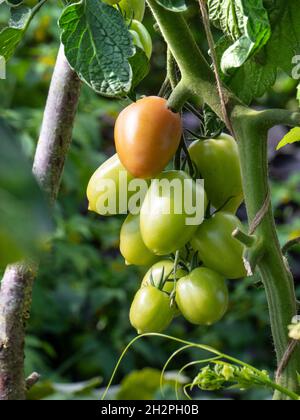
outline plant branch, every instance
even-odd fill
[[[247,273],[249,277],[254,275],[257,266],[261,258],[263,258],[264,252],[264,244],[262,238],[259,236],[251,234],[247,234],[243,232],[239,229],[237,229],[233,232],[232,236],[241,242],[245,247],[243,258],[244,263]]]
[[[300,112],[292,112],[288,110],[280,109],[270,109],[264,110],[259,112],[257,116],[257,122],[263,130],[268,130],[276,125],[284,125],[292,127],[300,126]]]
[[[177,65],[171,51],[169,47],[167,49],[167,72],[170,82],[172,88],[173,90],[176,86],[178,82],[177,70],[176,67]]]
[[[46,193],[52,206],[57,196],[66,156],[71,141],[73,124],[79,98],[81,83],[74,71],[70,68],[64,55],[63,47],[61,47],[58,56],[50,88],[41,131],[34,162],[33,171],[39,183]],[[26,395],[26,383],[24,375],[24,352],[25,328],[30,313],[32,289],[37,267],[33,263],[20,263],[7,267],[1,283],[0,301],[0,400],[24,400]]]
[[[35,275],[35,271],[30,267],[24,264],[16,264],[7,268],[1,282],[0,301],[0,400],[20,400],[25,399],[24,357],[24,327],[28,318],[29,310],[31,303],[31,292]]]
[[[215,49],[215,45],[213,37],[210,26],[209,18],[207,9],[206,0],[199,0],[200,11],[201,11],[204,27],[209,47],[212,60],[214,74],[215,74],[216,83],[221,105],[223,117],[223,121],[224,121],[230,133],[234,136],[233,128],[227,110],[225,94],[220,74],[219,75],[219,70],[217,57]]]
[[[232,234],[233,237],[238,240],[244,245],[249,248],[253,246],[254,245],[256,241],[256,237],[252,235],[249,235],[237,228],[234,231]]]
[[[81,84],[78,77],[74,71],[70,69],[69,65],[64,55],[63,45],[61,46],[58,55],[57,62],[50,87],[43,120],[39,141],[37,145],[33,168],[33,172],[42,188],[47,194],[52,205],[56,199],[59,189],[65,161],[71,142],[73,126],[79,98]]]
[[[285,255],[294,247],[298,245],[300,245],[300,237],[299,237],[297,238],[296,238],[287,242],[283,247],[282,250],[283,255]]]

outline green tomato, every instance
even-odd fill
[[[141,22],[143,20],[145,11],[145,0],[122,0],[119,2],[119,6],[124,15],[126,19],[133,19],[137,20]]]
[[[129,32],[130,32],[133,37],[134,46],[135,45],[144,51],[148,59],[150,60],[152,53],[152,47],[153,49],[152,41],[151,37],[148,31],[142,23],[137,20],[133,20],[131,23]]]
[[[205,209],[205,198],[205,192],[202,186],[195,183],[184,171],[168,171],[162,173],[156,180],[152,182],[147,193],[141,209],[140,218],[140,224],[142,237],[146,246],[157,255],[168,255],[182,248],[192,237],[195,233],[198,225],[202,223]],[[194,206],[197,198],[198,204],[193,208],[186,210],[188,203],[187,196],[193,199]],[[161,186],[161,181],[176,188],[158,188],[157,181]],[[182,195],[175,193],[175,189],[182,192]]]
[[[208,198],[216,209],[219,209],[227,203],[223,210],[235,213],[243,200],[243,193],[241,171],[238,148],[234,138],[226,134],[222,134],[221,136],[215,139],[193,142],[189,149],[191,159],[193,160],[205,182],[204,186],[208,196]]]
[[[237,217],[229,213],[219,212],[205,221],[199,228],[191,241],[191,244],[194,249],[199,252],[199,258],[203,261],[204,265],[214,270],[229,279],[238,279],[246,276],[246,272],[243,261],[243,255],[244,247],[238,240],[232,237],[232,234],[235,229],[242,227],[241,223]]]
[[[164,276],[164,280],[168,278],[162,290],[170,294],[174,288],[174,263],[170,260],[162,260],[153,265],[147,272],[144,277],[142,281],[141,287],[151,286],[151,275],[153,280],[155,287],[159,287],[159,284],[163,274]],[[176,281],[187,274],[185,270],[179,267],[176,272]]]
[[[176,302],[183,316],[190,322],[197,325],[211,325],[222,319],[228,308],[228,304],[229,296],[227,287],[224,278],[215,272],[207,268],[197,268],[189,274],[178,281],[176,289]]]
[[[148,249],[145,245],[141,236],[140,229],[140,215],[135,215],[129,214],[123,224],[121,229],[120,238],[120,249],[121,253],[125,259],[127,265],[131,264],[139,266],[145,266],[153,264],[154,262],[158,260],[158,257]]]
[[[174,316],[175,310],[171,306],[171,302],[169,296],[164,292],[152,286],[149,286],[139,289],[135,296],[130,309],[130,321],[132,326],[137,330],[138,334],[155,332],[158,333],[164,331],[170,324]]]
[[[115,154],[98,168],[90,179],[87,189],[87,197],[89,201],[89,210],[97,213],[103,216],[107,215],[126,214],[129,209],[128,208],[130,198],[138,191],[129,191],[128,184],[135,179],[124,167],[120,161],[117,154]],[[140,190],[141,194],[141,200],[143,200],[146,190],[144,191]],[[120,194],[122,198],[122,204],[120,201]],[[113,207],[108,203],[114,203]],[[125,199],[123,194],[126,194]]]

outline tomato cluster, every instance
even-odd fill
[[[215,139],[200,140],[192,144],[188,150],[196,170],[204,179],[205,189],[184,170],[168,170],[166,167],[178,149],[182,135],[182,125],[181,116],[168,109],[167,100],[157,97],[146,97],[130,105],[121,112],[115,124],[115,141],[117,153],[100,167],[91,178],[87,192],[90,209],[101,215],[125,213],[129,212],[122,226],[120,236],[120,251],[127,264],[149,267],[135,296],[130,309],[130,321],[139,333],[160,332],[167,328],[175,316],[181,315],[191,323],[198,325],[211,325],[219,321],[227,311],[229,298],[227,280],[241,278],[246,275],[243,259],[243,245],[231,235],[234,230],[241,227],[241,223],[234,213],[243,196],[238,152],[233,138],[224,134]],[[181,212],[176,211],[178,203],[172,189],[167,192],[163,189],[157,188],[155,181],[166,181],[171,184],[175,182],[191,196],[193,200],[200,197],[203,205],[198,222],[193,224],[187,223],[187,218],[192,215],[184,209],[185,195],[181,199]],[[134,213],[132,205],[133,190],[130,186],[131,181],[145,181],[146,188],[141,197],[141,204],[139,214]],[[116,208],[109,212],[105,212],[106,201],[114,197],[117,204]],[[120,192],[126,192],[126,202],[120,210]],[[121,172],[126,175],[127,181],[121,186],[119,176]],[[103,180],[115,181],[103,189],[100,185]]]

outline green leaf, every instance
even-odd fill
[[[175,12],[182,12],[187,10],[187,6],[185,0],[156,0],[157,3],[166,9]]]
[[[288,134],[284,136],[284,137],[280,142],[277,147],[276,150],[278,150],[282,148],[288,144],[291,144],[300,141],[300,127],[296,127],[296,128],[291,129]]]
[[[17,48],[21,41],[27,29],[29,24],[32,17],[32,12],[30,8],[23,6],[19,7],[21,8],[12,9],[11,13],[11,17],[9,27],[3,29],[0,33],[0,56],[4,57],[7,62],[14,53],[15,49]]]
[[[231,69],[241,67],[249,58],[263,47],[270,38],[271,32],[269,20],[267,12],[263,5],[263,0],[208,0],[208,4],[210,19],[215,25],[222,29],[223,32],[235,42],[224,53],[221,60],[221,66],[222,70],[225,74]]]
[[[261,96],[275,83],[277,74],[279,67],[291,76],[294,65],[292,59],[300,50],[300,9],[298,3],[293,0],[265,0],[264,4],[268,12],[271,25],[271,36],[269,40],[262,50],[253,56],[241,67],[232,71],[229,76],[224,76],[224,81],[236,94],[240,99],[246,103],[250,103],[253,98]],[[227,39],[221,39],[216,46],[217,51],[220,61],[223,54],[230,45],[230,40],[227,36]]]
[[[59,21],[59,24],[62,30],[62,41],[65,47],[65,54],[71,66],[78,74],[80,78],[97,92],[105,96],[110,96],[114,97],[123,95],[130,91],[132,80],[132,70],[128,59],[133,56],[135,51],[127,26],[118,10],[100,1],[87,0],[71,5],[65,9]]]
[[[300,82],[299,85],[297,87],[297,96],[296,97],[299,103],[299,107],[300,105]]]

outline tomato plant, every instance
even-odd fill
[[[193,215],[185,212],[185,200],[183,195],[177,196],[174,189],[166,190],[157,188],[156,184],[152,184],[147,193],[141,209],[141,233],[146,246],[158,255],[166,255],[181,249],[190,240],[197,229],[197,224],[188,224],[187,219]],[[199,224],[202,222],[204,215],[205,192],[201,186],[195,184],[185,172],[181,171],[166,171],[157,178],[157,181],[165,180],[169,182],[175,182],[195,200],[197,195],[200,204],[198,208],[199,213]],[[188,179],[189,183],[185,184]]]
[[[167,106],[167,100],[157,97],[146,97],[130,105],[121,112],[117,119],[115,126],[115,141],[117,152],[122,163],[129,172],[134,176],[140,178],[152,178],[159,174],[166,166],[175,153],[179,145],[182,132],[182,125],[180,115],[172,112]]]
[[[130,309],[130,321],[132,325],[136,329],[139,334],[153,332],[162,332],[169,326],[174,316],[175,311],[171,306],[171,302],[169,296],[164,292],[153,286],[147,286],[140,289],[135,296]]]
[[[165,48],[165,58],[155,57],[152,63],[157,70],[166,62],[166,74],[159,74],[159,79],[164,80],[160,88],[145,89],[141,83],[151,70],[149,60],[152,50],[151,38],[141,23],[145,9],[145,0],[84,0],[56,2],[58,7],[63,9],[58,21],[59,35],[50,34],[51,42],[58,38],[61,43],[54,70],[32,169],[40,187],[44,190],[51,210],[55,207],[68,150],[72,140],[72,130],[78,108],[82,84],[93,90],[93,101],[85,106],[92,113],[99,105],[99,95],[128,104],[117,118],[114,133],[117,154],[102,165],[91,178],[87,192],[90,210],[102,215],[115,215],[128,212],[132,192],[129,185],[135,178],[153,180],[149,189],[147,183],[139,217],[128,216],[121,231],[121,251],[128,262],[151,265],[157,256],[170,256],[180,268],[171,288],[165,280],[166,260],[161,261],[148,272],[133,301],[130,312],[131,324],[140,332],[164,331],[176,313],[174,298],[185,319],[197,325],[212,325],[223,317],[228,305],[227,279],[241,278],[247,274],[259,278],[265,290],[277,364],[274,399],[299,399],[300,350],[297,345],[299,325],[294,328],[295,316],[298,312],[295,283],[285,254],[295,243],[294,239],[282,247],[276,229],[268,171],[268,131],[275,126],[282,125],[296,128],[281,141],[279,147],[299,141],[300,115],[295,96],[285,109],[266,109],[265,95],[278,80],[277,75],[284,71],[295,79],[299,78],[299,68],[296,54],[300,49],[300,8],[294,0],[224,2],[213,0],[194,2],[182,0],[147,0],[156,32],[155,39],[161,38],[154,51]],[[0,399],[25,399],[30,380],[24,378],[24,357],[25,328],[30,308],[33,280],[39,263],[29,260],[7,268],[0,288]],[[5,9],[6,23],[1,20],[0,47],[0,78],[5,80],[5,68],[28,32],[29,27],[47,1],[6,0],[0,2],[1,11]],[[19,256],[18,238],[22,236],[36,241],[25,226],[33,221],[38,225],[43,212],[34,205],[24,207],[24,214],[10,219],[6,206],[2,212],[11,222],[0,226],[0,263],[10,262]],[[250,369],[244,362],[244,370],[231,367],[210,359],[218,368],[205,368],[191,385],[217,390],[230,378],[251,385],[271,384],[269,377]],[[187,199],[155,187],[155,181],[176,182],[195,199],[200,197],[203,208],[192,206],[192,213],[185,206]],[[4,183],[2,204],[22,190],[28,193],[31,188],[25,188],[20,175],[20,182]],[[6,99],[13,111],[4,113],[20,131],[29,121],[17,121],[15,99],[8,94]],[[15,67],[16,59],[3,93],[17,83],[24,70]],[[249,225],[242,225],[234,215],[244,199]],[[205,199],[206,193],[197,183],[197,172],[204,178],[208,200],[217,211],[213,214]],[[189,127],[182,115],[187,111],[197,119],[196,127]],[[35,143],[22,134],[19,144],[30,151]],[[194,17],[199,12],[203,20],[203,31],[196,26]],[[22,98],[23,109],[31,89],[31,84]],[[37,79],[44,83],[51,79],[38,73]],[[40,57],[39,65],[51,62],[48,57]],[[10,208],[14,210],[22,205],[24,197]],[[128,175],[125,184],[118,178],[121,173]],[[187,223],[198,212],[197,224]],[[189,135],[198,140],[189,147]],[[34,57],[43,49],[38,47],[34,49]],[[10,229],[16,231],[15,239],[10,236]],[[173,158],[173,170],[167,168]],[[8,162],[9,169],[19,167]],[[218,32],[212,31],[211,25],[216,25]],[[20,219],[22,228],[16,228]],[[136,45],[146,53],[141,54]],[[295,89],[298,82],[290,84]],[[232,134],[220,134],[222,130]]]
[[[123,224],[121,229],[120,238],[120,250],[127,264],[146,266],[154,263],[158,258],[158,257],[149,250],[145,245],[142,238],[140,231],[140,215],[135,215],[129,214]]]
[[[176,302],[183,316],[191,323],[199,325],[212,325],[221,319],[227,311],[228,305],[228,290],[224,278],[215,272],[209,269],[200,267],[194,270],[189,274],[178,281],[176,289]]]
[[[208,197],[212,204],[217,209],[222,208],[229,211],[235,212],[243,200],[243,194],[241,172],[239,155],[237,145],[233,137],[223,133],[217,138],[205,140],[197,140],[190,146],[189,151],[191,158],[195,163],[199,172],[204,179],[205,187]]]
[[[198,229],[191,242],[194,249],[199,252],[199,258],[203,261],[204,265],[214,270],[229,279],[234,279],[241,278],[246,276],[246,271],[244,266],[243,257],[244,246],[236,239],[232,235],[235,229],[242,228],[241,224],[238,218],[230,213],[218,212],[203,223]]]
[[[93,211],[101,215],[110,215],[117,214],[121,211],[126,213],[128,209],[128,199],[134,194],[128,190],[128,183],[133,179],[132,175],[128,173],[120,161],[118,155],[115,154],[98,168],[92,176],[87,187],[87,197],[89,201],[89,210]],[[125,204],[125,209],[120,209],[120,193],[124,199],[124,193],[128,194]],[[120,176],[124,179],[126,192],[120,190]],[[109,206],[110,202],[113,206]]]

